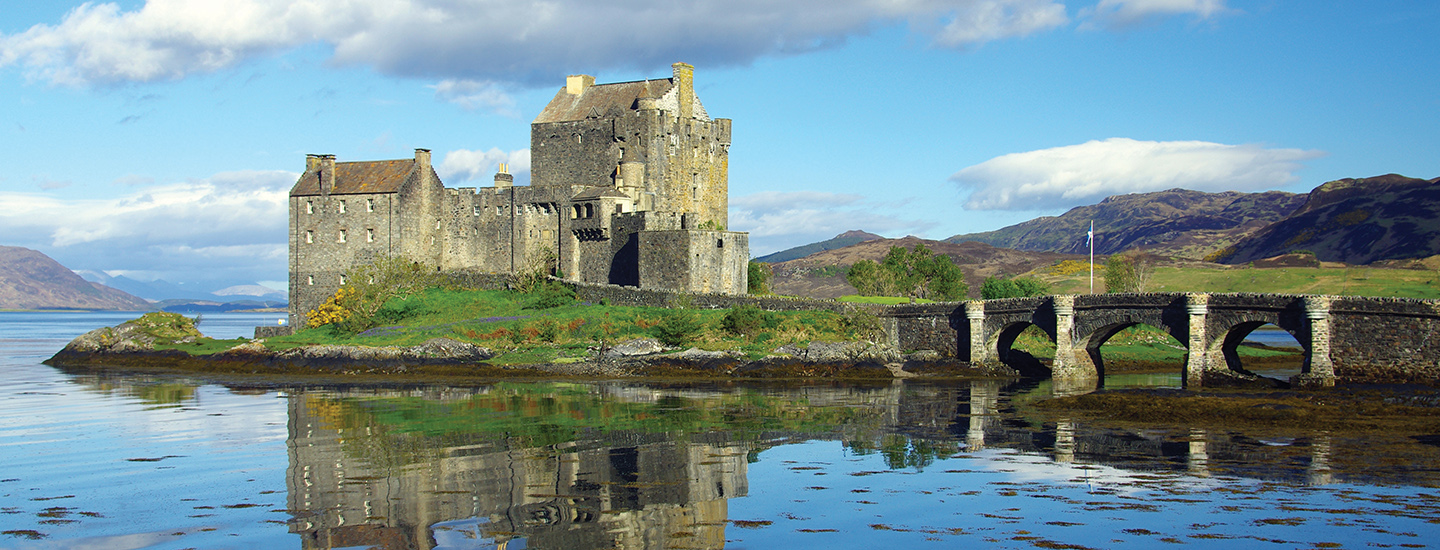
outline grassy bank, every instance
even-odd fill
[[[739,350],[754,360],[769,354],[777,347],[814,341],[868,340],[878,326],[873,316],[860,312],[845,314],[823,311],[765,312],[754,309],[712,310],[611,306],[564,300],[561,306],[543,307],[539,295],[508,291],[451,290],[432,288],[405,298],[391,299],[382,311],[385,322],[356,334],[329,325],[301,330],[292,335],[266,339],[265,347],[280,350],[309,345],[412,346],[441,336],[493,349],[500,355],[489,362],[497,365],[576,362],[591,356],[593,351],[636,338],[657,338],[670,346],[698,348],[704,350]],[[217,353],[244,341],[200,339],[190,342],[159,345],[160,349],[179,349],[194,354]]]

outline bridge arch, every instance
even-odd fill
[[[1003,324],[993,332],[986,345],[995,355],[999,362],[1013,368],[1024,376],[1031,377],[1048,377],[1051,373],[1051,369],[1045,365],[1036,357],[1027,351],[1015,349],[1014,344],[1020,335],[1032,327],[1040,329],[1053,345],[1056,339],[1052,328],[1047,332],[1043,326],[1027,320],[1013,320]]]

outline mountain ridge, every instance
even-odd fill
[[[29,310],[43,309],[126,310],[149,310],[151,305],[148,301],[111,287],[88,281],[41,252],[22,247],[0,246],[0,308]]]

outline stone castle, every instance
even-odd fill
[[[515,274],[533,268],[546,257],[559,260],[552,267],[568,280],[672,291],[743,294],[747,289],[748,233],[726,231],[728,202],[728,150],[731,140],[731,120],[710,117],[694,93],[692,66],[677,62],[672,78],[596,85],[592,76],[572,75],[531,125],[531,185],[517,187],[502,164],[491,188],[446,188],[432,167],[430,150],[417,149],[413,159],[339,162],[331,155],[307,155],[306,169],[290,192],[289,219],[290,323],[302,327],[305,315],[343,286],[345,270],[389,254],[445,269]]]

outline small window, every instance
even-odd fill
[[[366,212],[374,212],[374,199],[366,199]]]
[[[374,242],[374,230],[370,228],[366,228],[366,242]]]
[[[342,214],[346,212],[346,203],[343,199],[338,202],[338,213]]]
[[[724,243],[723,239],[717,239],[717,248],[724,248]]]
[[[496,216],[502,216],[503,214],[503,207],[501,206],[496,206],[495,208],[495,212]]]
[[[435,229],[439,230],[441,227],[442,221],[437,219],[435,226]]]
[[[307,277],[307,285],[314,285],[314,277],[315,276],[311,275]]]
[[[347,277],[343,274],[341,275],[340,276],[340,284],[343,285],[347,284]]]
[[[477,205],[473,207],[473,215],[478,217],[481,213],[482,207],[478,205]]]
[[[305,233],[305,243],[310,244],[314,242],[314,230],[307,230]]]
[[[307,199],[306,204],[306,214],[314,214],[314,206],[313,201]]]
[[[346,230],[339,230],[337,242],[342,243],[346,243]]]

